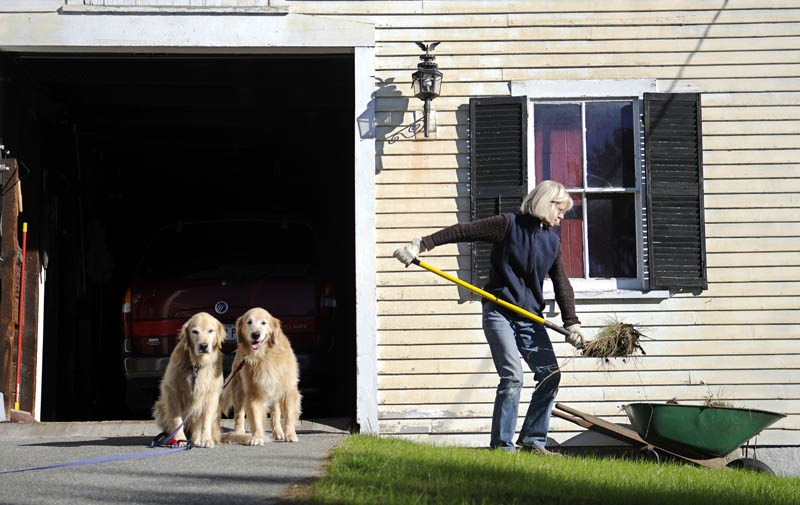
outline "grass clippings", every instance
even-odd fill
[[[704,380],[700,383],[706,385],[707,390],[707,394],[703,396],[703,405],[707,407],[715,407],[736,408],[732,403],[722,399],[721,398],[723,391],[721,387],[716,395],[714,394]]]
[[[719,407],[734,408],[734,405],[730,402],[723,400],[717,399],[712,396],[706,396],[704,399],[704,406],[709,407]]]
[[[583,350],[583,356],[605,359],[632,357],[637,350],[644,355],[646,354],[640,343],[640,339],[647,336],[641,333],[634,325],[617,321],[613,321],[606,325],[598,334],[596,338],[586,343]]]

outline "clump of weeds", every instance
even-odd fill
[[[633,356],[638,351],[645,356],[646,354],[640,343],[640,339],[647,338],[635,325],[616,321],[611,321],[601,329],[596,338],[586,343],[583,349],[582,356],[605,359],[616,358],[625,358]]]

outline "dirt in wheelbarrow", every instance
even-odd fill
[[[647,336],[639,331],[635,325],[614,321],[609,323],[601,329],[596,338],[586,343],[584,347],[582,355],[586,357],[602,358],[607,360],[611,358],[624,358],[633,356],[638,349],[644,356],[646,354],[640,343],[640,339]]]

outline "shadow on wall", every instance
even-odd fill
[[[384,142],[393,136],[393,131],[402,125],[408,107],[409,101],[397,87],[394,83],[394,78],[384,79],[376,78],[377,90],[373,93],[374,113],[374,133],[376,141],[376,175],[381,172],[383,166]]]

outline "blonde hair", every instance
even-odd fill
[[[557,182],[550,180],[546,180],[541,182],[531,191],[527,195],[523,200],[520,209],[522,213],[531,215],[539,218],[547,222],[552,221],[558,211],[557,204],[567,203],[565,212],[569,211],[573,206],[573,201],[563,185]]]

